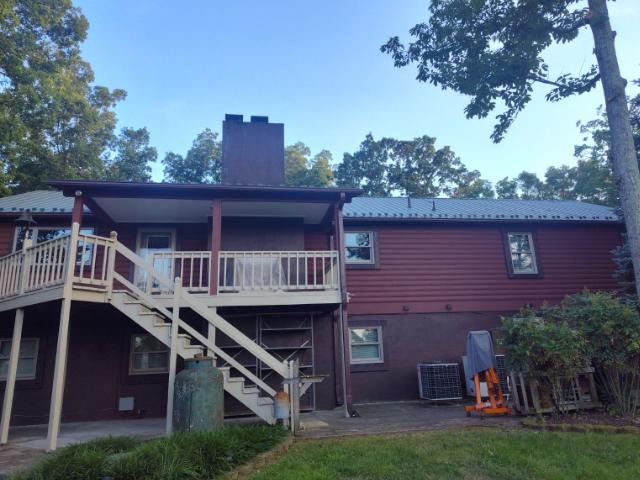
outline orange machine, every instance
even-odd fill
[[[489,401],[483,402],[481,398],[480,377],[480,372],[474,375],[476,398],[476,406],[464,406],[467,416],[471,416],[471,411],[476,411],[480,413],[482,420],[486,414],[509,414],[513,412],[512,408],[506,406],[500,384],[499,378],[494,368],[489,368],[483,372],[488,391]]]

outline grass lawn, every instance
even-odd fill
[[[99,480],[108,475],[115,480],[198,480],[219,478],[222,474],[247,462],[257,455],[270,449],[282,441],[288,433],[283,427],[261,426],[233,426],[209,432],[176,433],[167,438],[162,438],[146,442],[128,437],[108,437],[85,443],[70,445],[53,454],[31,470],[13,475],[10,480]]]
[[[382,436],[348,437],[297,442],[288,452],[275,463],[268,465],[252,476],[250,480],[313,480],[444,479],[560,479],[601,480],[640,479],[640,435],[563,433],[469,428],[451,430]]]

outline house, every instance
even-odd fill
[[[284,127],[257,116],[245,123],[241,116],[228,115],[223,123],[222,184],[216,185],[147,184],[50,180],[52,189],[0,199],[0,379],[4,395],[0,443],[6,443],[9,425],[48,423],[48,450],[54,450],[60,422],[165,416],[171,409],[172,378],[185,359],[200,353],[214,356],[224,376],[226,414],[251,413],[274,423],[273,395],[283,389],[290,393],[293,429],[297,426],[299,410],[325,409],[344,404],[351,413],[356,403],[418,399],[417,364],[428,361],[461,361],[467,331],[499,327],[501,315],[511,314],[527,304],[554,302],[583,289],[616,290],[611,250],[620,245],[623,227],[612,209],[578,202],[393,198],[363,198],[359,189],[284,187]],[[35,222],[17,221],[28,210]]]

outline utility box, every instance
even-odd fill
[[[194,430],[198,431],[218,429],[224,425],[224,392],[223,375],[221,371],[213,366],[213,357],[200,357],[185,360],[185,369],[176,375],[174,393],[173,426],[175,431],[185,432]]]

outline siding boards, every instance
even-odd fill
[[[544,270],[544,279],[508,279],[504,250],[500,231],[497,226],[379,226],[379,250],[381,265],[380,270],[347,270],[347,284],[349,292],[353,295],[348,312],[355,314],[378,313],[402,313],[405,306],[412,312],[445,312],[447,303],[453,311],[504,311],[518,309],[528,302],[540,307],[544,300],[557,304],[566,294],[578,293],[585,287],[594,290],[615,290],[620,287],[612,276],[616,268],[611,251],[620,244],[619,226],[603,227],[581,226],[546,226],[537,228],[538,244],[537,258]]]

